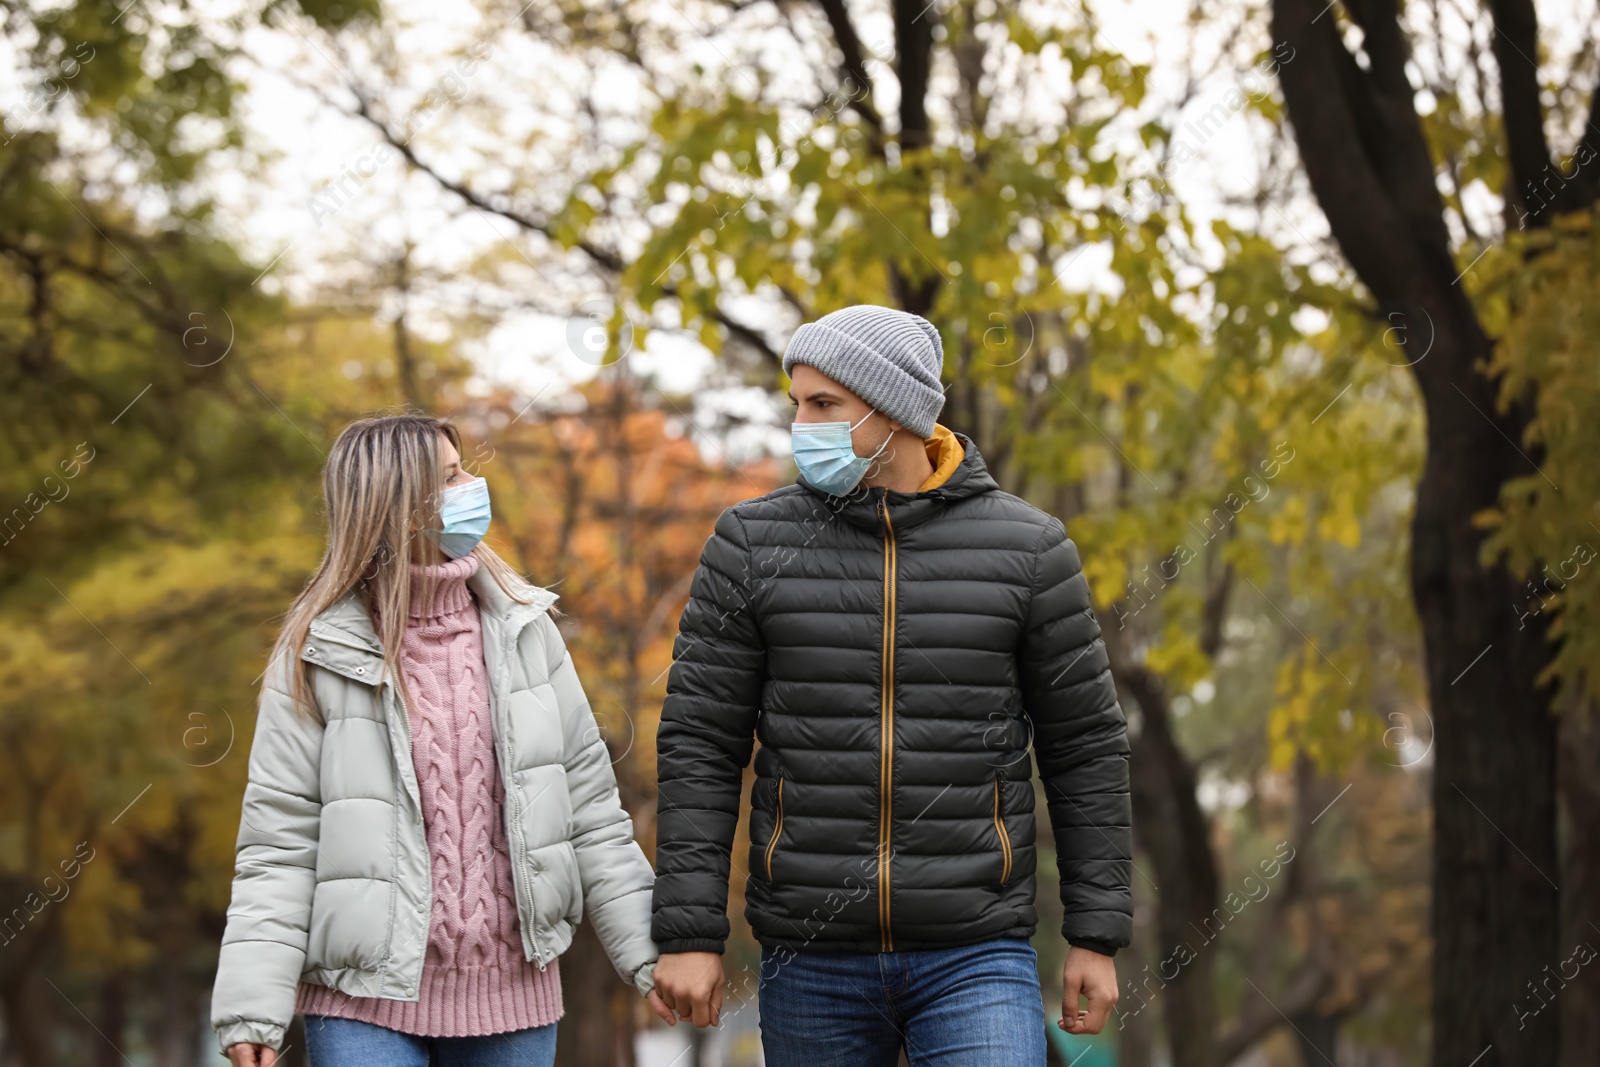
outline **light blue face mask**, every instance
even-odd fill
[[[487,533],[491,520],[490,500],[486,479],[479,477],[469,482],[446,487],[442,492],[440,514],[442,530],[430,531],[442,551],[453,560],[469,554]]]
[[[871,410],[863,419],[853,425],[846,421],[814,423],[794,423],[791,428],[792,449],[798,469],[809,484],[831,495],[844,496],[855,487],[875,460],[883,453],[895,431],[891,432],[877,452],[868,457],[856,456],[852,442],[852,431],[873,414]]]

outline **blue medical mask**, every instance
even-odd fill
[[[430,531],[444,553],[452,559],[458,559],[470,553],[487,533],[491,520],[490,500],[486,479],[479,477],[469,482],[446,487],[442,492],[440,512],[442,530]]]
[[[895,431],[891,432],[877,452],[869,457],[859,457],[854,452],[851,434],[874,413],[870,410],[864,418],[853,425],[846,421],[814,423],[794,423],[791,428],[792,449],[798,469],[809,484],[831,495],[842,496],[850,492],[859,482],[874,461],[883,453]]]

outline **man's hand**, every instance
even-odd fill
[[[278,1058],[278,1052],[263,1044],[240,1042],[229,1046],[227,1053],[231,1067],[273,1067]]]
[[[1110,1010],[1119,998],[1114,962],[1112,958],[1082,947],[1072,947],[1069,952],[1063,970],[1064,990],[1060,1026],[1070,1034],[1099,1034],[1108,1020]],[[1088,1010],[1079,1009],[1080,994],[1088,1001]]]
[[[668,1007],[674,1011],[679,1019],[690,1019],[696,1027],[718,1025],[723,992],[724,974],[721,955],[713,952],[664,953],[658,960],[654,972],[654,987]]]

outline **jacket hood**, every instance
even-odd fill
[[[972,439],[961,432],[952,432],[964,451],[961,461],[943,483],[931,489],[908,492],[895,491],[882,487],[857,487],[845,496],[835,496],[813,486],[800,474],[796,483],[823,501],[826,507],[851,524],[876,532],[883,530],[883,519],[879,503],[890,509],[890,520],[896,529],[912,528],[936,516],[951,502],[981,495],[999,488]]]

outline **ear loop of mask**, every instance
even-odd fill
[[[877,451],[872,456],[866,457],[869,461],[876,461],[888,446],[889,442],[897,431],[891,430],[891,432]],[[876,413],[876,409],[872,409],[860,422],[854,425],[858,426],[864,423],[872,414]],[[852,431],[856,427],[852,426]]]

